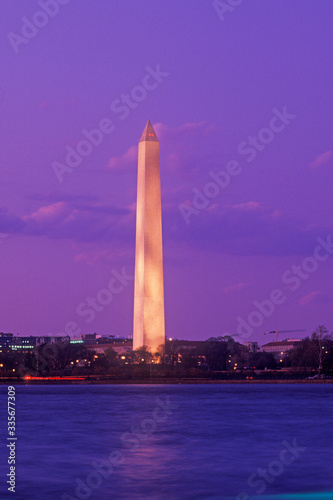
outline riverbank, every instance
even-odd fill
[[[60,379],[52,380],[48,379],[30,380],[26,380],[9,378],[0,380],[0,385],[74,385],[94,385],[98,384],[121,385],[165,385],[188,384],[246,384],[250,385],[257,384],[333,384],[333,379],[318,379],[314,380],[300,379],[263,379],[249,380],[239,379],[225,380],[193,378],[143,379],[84,379],[70,380]]]

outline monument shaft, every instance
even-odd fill
[[[159,142],[150,121],[148,121],[139,143],[138,163],[137,198],[136,229],[135,278],[134,305],[133,350],[143,345],[155,352],[158,346],[165,343],[164,298],[163,273],[162,230],[161,207],[160,171],[159,148]]]

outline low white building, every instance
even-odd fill
[[[286,340],[278,341],[273,341],[261,346],[259,350],[262,352],[266,352],[271,353],[278,359],[283,359],[286,353],[296,347],[301,343],[301,339],[284,339]]]

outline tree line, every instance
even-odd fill
[[[249,349],[229,336],[210,337],[207,341],[192,343],[188,346],[177,340],[168,341],[153,354],[146,346],[118,354],[111,346],[103,353],[94,352],[84,344],[61,343],[57,344],[42,344],[29,353],[22,353],[15,351],[0,354],[0,376],[19,376],[86,375],[105,375],[123,378],[162,376],[170,377],[193,376],[209,377],[221,373],[244,374],[261,370],[277,370],[281,368],[302,371],[314,371],[320,375],[333,375],[333,337],[322,324],[309,336],[303,339],[296,347],[285,353],[281,359],[277,359],[271,352],[249,352]]]

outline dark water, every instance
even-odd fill
[[[7,386],[0,386],[1,402],[0,424],[1,436],[1,451],[0,498],[20,500],[126,499],[209,500],[237,498],[243,500],[264,498],[333,499],[333,436],[332,424],[333,406],[333,385],[236,385],[147,385],[16,386],[17,418],[17,485],[15,494],[6,492],[5,475],[8,471],[6,441],[6,414]],[[102,462],[104,478],[94,469],[93,462],[99,466]],[[115,466],[106,465],[110,456]],[[258,470],[264,470],[265,476],[260,478]],[[81,489],[77,490],[78,480],[82,480]],[[317,492],[306,497],[305,492]]]

